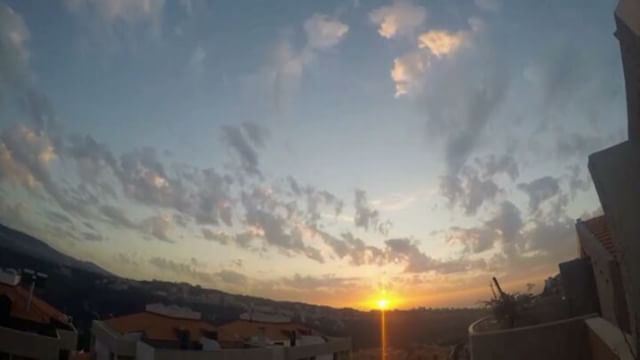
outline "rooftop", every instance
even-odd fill
[[[291,322],[281,323],[254,321],[239,319],[223,325],[219,326],[219,333],[218,337],[221,342],[234,342],[243,341],[254,336],[262,335],[272,340],[279,341],[285,341],[289,339],[291,333],[295,333],[299,335],[319,335],[315,331],[303,325]]]
[[[69,317],[44,301],[35,296],[32,298],[30,307],[28,310],[29,291],[18,285],[12,285],[0,283],[0,296],[7,296],[11,302],[10,316],[14,318],[18,318],[23,320],[27,320],[43,324],[48,324],[53,320],[65,325],[72,326]]]
[[[179,341],[179,331],[188,331],[191,339],[198,339],[202,337],[210,338],[212,333],[216,331],[215,326],[208,322],[199,319],[179,318],[151,312],[143,312],[109,319],[104,321],[108,326],[122,335],[134,333],[142,333],[146,339],[157,341]]]

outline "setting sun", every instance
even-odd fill
[[[377,308],[380,310],[386,310],[389,306],[389,300],[386,298],[381,298],[377,300]]]

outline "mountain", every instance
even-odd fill
[[[70,256],[63,254],[47,244],[43,241],[21,232],[0,224],[0,248],[4,248],[55,264],[67,266],[84,270],[104,275],[113,276],[113,274],[91,262],[85,261],[81,261]]]

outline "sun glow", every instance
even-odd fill
[[[379,299],[378,299],[376,304],[378,309],[380,310],[384,310],[388,309],[390,301],[386,298],[381,298]]]
[[[383,311],[390,310],[396,308],[401,305],[400,299],[387,291],[383,291],[370,298],[367,302],[366,308],[378,310]]]

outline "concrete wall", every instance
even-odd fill
[[[618,263],[616,259],[611,255],[582,222],[576,223],[576,229],[582,249],[590,258],[597,289],[600,306],[600,311],[603,318],[623,329],[629,332],[629,319],[624,289]]]
[[[60,337],[49,337],[2,327],[0,327],[0,352],[36,359],[49,360],[57,360],[59,355],[60,347]]]
[[[637,0],[621,0],[616,13],[616,19],[617,27],[616,36],[619,40],[620,44],[626,89],[629,139],[635,141],[640,141],[640,35],[637,28],[640,21],[640,6],[637,5]]]
[[[640,259],[640,222],[637,217],[640,212],[640,142],[627,141],[602,151],[592,154],[589,158],[589,169],[609,226],[619,256],[630,318],[630,326],[634,334],[636,343],[639,344],[640,320]]]
[[[345,360],[350,358],[351,344],[351,339],[333,339],[325,344],[308,345],[297,347],[281,347],[246,349],[228,349],[212,351],[166,349],[154,348],[140,340],[136,347],[136,360],[171,360],[175,359],[194,360],[296,360],[314,358],[319,359],[323,356],[328,355],[331,360],[334,353],[338,354],[338,359]]]
[[[559,264],[561,283],[568,303],[569,311],[569,315],[573,317],[600,312],[599,303],[592,267],[590,261],[586,259],[579,258],[565,262]]]
[[[511,359],[528,360],[591,360],[589,348],[586,344],[587,338],[587,329],[584,320],[594,316],[590,315],[539,325],[506,330],[478,332],[474,329],[481,328],[482,320],[471,325],[469,331],[470,352],[473,360],[507,360]]]
[[[586,320],[588,331],[589,344],[591,351],[593,360],[634,360],[629,348],[633,343],[629,335],[624,333],[618,328],[603,318],[594,318]],[[625,336],[627,339],[625,342]]]
[[[131,356],[135,356],[136,352],[136,340],[125,339],[119,334],[108,328],[103,322],[95,320],[92,324],[92,334],[95,339],[95,344],[100,344],[101,351],[107,351],[107,357],[109,352],[112,352],[117,355]],[[94,352],[97,346],[94,346]]]

